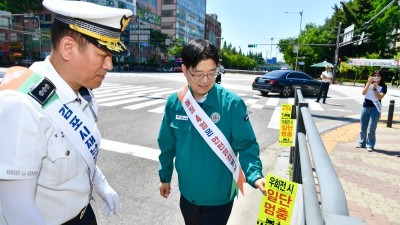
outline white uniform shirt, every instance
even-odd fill
[[[87,163],[79,152],[60,129],[42,111],[39,104],[30,96],[16,91],[9,90],[0,92],[0,113],[1,119],[0,128],[1,132],[0,137],[0,179],[38,179],[38,186],[36,194],[36,204],[40,213],[48,225],[59,225],[74,217],[88,204],[90,188]],[[59,76],[47,58],[44,62],[36,62],[30,69],[50,79],[56,87],[60,99],[65,105],[76,104],[90,118],[94,119],[93,113],[90,109],[89,103],[79,96],[81,103],[76,101],[77,96],[67,83]],[[97,113],[97,103],[92,101],[94,113]],[[4,224],[2,213],[0,207],[0,224]]]
[[[332,83],[332,73],[329,71],[323,71],[320,77],[321,77],[321,78],[323,82],[327,82]],[[325,76],[325,77],[323,76],[324,74]]]

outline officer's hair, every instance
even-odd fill
[[[215,63],[217,66],[219,61],[219,56],[217,48],[211,43],[207,40],[201,39],[194,39],[187,43],[183,48],[181,54],[182,59],[183,63],[186,67],[187,68],[191,68],[189,67],[195,68],[199,62],[203,60],[212,59]]]
[[[80,33],[70,29],[68,26],[62,23],[55,19],[54,23],[52,23],[50,31],[52,46],[55,49],[57,49],[61,39],[66,36],[70,36],[71,37],[78,43],[80,50],[83,50],[88,43],[89,43],[87,39],[82,35]]]

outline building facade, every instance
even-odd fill
[[[221,23],[218,21],[218,17],[217,14],[208,14],[206,15],[205,34],[205,39],[209,40],[212,43],[220,50],[221,48],[221,43],[223,39],[221,35],[222,31],[221,27]]]
[[[179,39],[186,43],[192,39],[201,38],[205,38],[205,26],[206,4],[206,0],[162,0],[162,20],[161,31],[171,37],[172,41]]]
[[[202,38],[208,39],[220,49],[221,43],[221,23],[217,21],[217,14],[206,15],[206,0],[82,0],[105,6],[130,9],[134,13],[127,28],[121,37],[127,47],[131,51],[131,56],[115,58],[115,61],[120,64],[157,64],[168,59],[168,55],[165,51],[165,46],[173,45],[178,38],[183,44],[193,39]],[[50,26],[54,18],[54,14],[45,9],[42,12],[33,14],[24,13],[20,14],[12,14],[8,12],[0,12],[0,65],[5,66],[10,66],[22,59],[42,60],[50,54],[51,47],[50,34]],[[151,32],[155,30],[161,32],[169,36],[166,40],[151,40]],[[164,46],[163,51],[160,46]]]

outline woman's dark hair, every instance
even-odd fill
[[[373,74],[374,76],[377,72],[378,73],[381,79],[380,80],[379,85],[382,86],[386,86],[384,79],[383,73],[382,70],[375,70]]]
[[[219,56],[217,48],[211,43],[207,40],[201,39],[194,39],[187,43],[183,48],[181,54],[182,60],[184,65],[188,68],[193,67],[191,68],[195,68],[199,62],[203,60],[212,59],[215,63],[217,66],[219,61]]]

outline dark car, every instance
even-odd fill
[[[259,90],[264,97],[269,93],[278,93],[285,97],[288,97],[294,94],[295,87],[300,87],[303,95],[314,95],[318,94],[321,82],[317,80],[302,72],[290,70],[275,70],[263,75],[259,77],[256,77],[252,85],[253,90]]]

